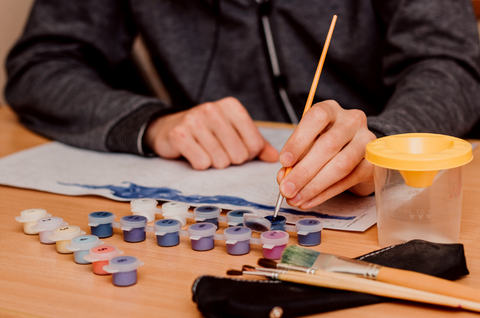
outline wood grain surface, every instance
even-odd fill
[[[192,251],[188,239],[182,236],[180,246],[165,248],[157,246],[153,233],[147,233],[147,240],[140,243],[125,243],[119,229],[114,229],[114,236],[103,240],[108,244],[113,244],[126,253],[137,257],[146,264],[139,268],[138,285],[122,288],[113,286],[111,276],[99,276],[92,274],[91,265],[79,265],[73,262],[73,255],[57,254],[54,245],[42,245],[37,235],[24,235],[21,224],[14,219],[22,210],[32,208],[43,208],[53,215],[61,217],[71,225],[77,225],[89,234],[87,215],[94,211],[112,211],[119,218],[130,213],[129,204],[92,196],[73,197],[30,190],[0,186],[0,207],[2,219],[0,226],[0,317],[202,317],[192,299],[191,287],[196,278],[202,275],[224,276],[227,269],[240,269],[243,264],[254,264],[262,254],[260,246],[252,246],[252,252],[243,256],[232,256],[227,254],[225,244],[216,242],[215,249],[205,252]],[[480,158],[476,157],[464,170],[464,199],[460,242],[464,244],[470,275],[458,281],[468,286],[480,288],[480,212],[478,206],[480,195]],[[472,313],[400,301],[396,301],[327,313],[315,316],[324,317],[475,317]],[[322,244],[314,248],[319,251],[353,257],[378,249],[376,226],[363,233],[323,230]],[[8,107],[1,107],[0,112],[0,157],[49,141],[22,127]],[[296,244],[296,234],[291,233],[291,244]]]

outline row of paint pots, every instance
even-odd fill
[[[157,202],[155,199],[144,198],[130,201],[131,209],[134,215],[141,215],[147,218],[148,223],[155,220],[155,214],[162,214],[165,219],[174,219],[179,221],[182,226],[186,225],[186,218],[194,218],[196,222],[206,222],[215,224],[218,229],[218,222],[225,222],[230,226],[241,226],[245,225],[254,231],[261,232],[271,230],[275,230],[297,232],[298,241],[299,245],[308,246],[314,246],[321,243],[321,231],[323,228],[323,224],[321,220],[314,218],[303,219],[297,222],[294,227],[286,224],[286,218],[280,215],[273,220],[272,216],[263,217],[255,215],[252,211],[246,210],[236,210],[228,212],[226,218],[219,215],[222,210],[218,206],[207,205],[196,207],[192,213],[188,212],[190,207],[187,203],[173,201],[162,204],[162,209],[157,209]],[[95,224],[89,217],[89,224]]]
[[[93,273],[100,275],[107,275],[112,274],[112,281],[115,286],[130,286],[136,284],[137,280],[137,268],[144,264],[134,256],[117,256],[124,253],[113,246],[108,246],[95,235],[87,235],[77,226],[67,224],[61,217],[54,217],[49,214],[43,209],[29,209],[21,212],[21,215],[15,219],[23,224],[25,233],[30,235],[39,234],[40,242],[44,244],[56,244],[56,249],[59,254],[74,254],[74,261],[79,264],[93,264]]]
[[[175,219],[164,219],[156,221],[153,226],[147,226],[148,221],[146,217],[139,215],[131,215],[122,217],[119,223],[111,221],[116,217],[110,212],[94,212],[89,215],[89,221],[93,217],[99,222],[98,217],[107,219],[108,223],[90,223],[92,234],[102,237],[107,237],[112,235],[113,231],[113,227],[119,227],[123,232],[125,242],[135,243],[146,240],[146,232],[153,232],[156,236],[158,245],[164,247],[177,246],[180,242],[180,236],[186,236],[190,238],[192,249],[196,251],[206,251],[214,248],[214,240],[226,241],[227,253],[234,255],[243,255],[249,253],[251,244],[263,245],[263,253],[265,258],[274,259],[279,259],[282,252],[289,240],[289,234],[284,231],[274,230],[261,233],[260,238],[252,238],[252,229],[242,226],[229,227],[224,230],[222,234],[216,234],[217,227],[214,223],[206,222],[202,222],[190,225],[186,231],[181,229],[181,223]],[[318,231],[318,241],[320,238],[320,231]],[[320,221],[316,219],[312,219],[316,223]],[[303,223],[309,222],[305,219]],[[100,224],[103,226],[99,229]]]

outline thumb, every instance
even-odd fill
[[[279,157],[279,154],[277,150],[267,141],[265,141],[265,145],[264,147],[258,156],[259,159],[263,161],[270,162],[277,162]]]

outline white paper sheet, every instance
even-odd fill
[[[186,161],[148,158],[125,154],[102,153],[72,147],[56,142],[46,144],[25,150],[0,159],[0,184],[68,195],[97,195],[120,201],[126,201],[137,198],[147,197],[168,201],[182,201],[194,206],[206,204],[214,204],[225,209],[248,209],[260,215],[271,215],[278,195],[277,172],[281,167],[279,163],[267,163],[259,161],[253,161],[240,166],[232,166],[222,170],[210,169],[206,171],[194,171]],[[344,193],[306,212],[284,203],[280,214],[285,216],[290,223],[306,217],[321,217],[325,228],[354,231],[364,231],[376,222],[374,197],[358,197],[348,193]],[[261,132],[277,149],[281,149],[292,131],[288,129],[272,129],[262,128]]]

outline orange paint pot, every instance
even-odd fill
[[[118,248],[112,245],[101,245],[92,248],[89,250],[89,254],[86,255],[82,258],[87,261],[92,263],[92,267],[94,274],[101,275],[108,275],[109,273],[104,270],[103,267],[109,264],[109,260],[123,254],[123,251],[118,250]]]

